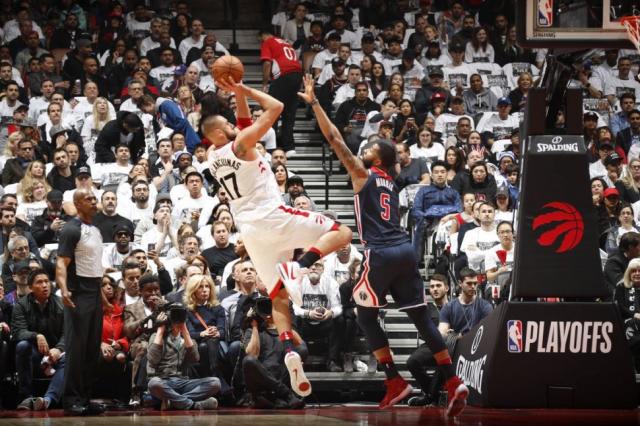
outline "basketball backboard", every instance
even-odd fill
[[[593,48],[634,48],[627,35],[627,31],[620,19],[624,17],[640,15],[640,0],[517,0],[517,23],[519,43],[524,47],[588,49]]]

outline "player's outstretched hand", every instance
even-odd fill
[[[315,81],[311,75],[312,74],[306,74],[303,79],[304,93],[298,92],[298,96],[302,99],[308,104],[312,103],[315,99],[315,94],[314,90],[315,86]]]
[[[228,76],[227,81],[221,79],[216,81],[216,85],[221,89],[225,91],[237,94],[246,95],[250,89],[241,82],[235,82],[232,76]]]

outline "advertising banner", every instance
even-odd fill
[[[473,405],[506,408],[635,408],[637,403],[633,362],[615,305],[608,303],[564,303],[508,302],[502,304],[457,342],[454,363],[457,373],[470,389],[469,403]]]

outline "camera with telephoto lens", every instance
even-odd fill
[[[166,303],[157,307],[156,311],[154,313],[155,317],[154,322],[155,329],[156,328],[163,325],[169,327],[174,324],[186,323],[187,311],[184,305],[176,302]],[[166,318],[160,322],[157,318],[161,312],[166,312]]]
[[[242,328],[244,330],[252,327],[252,321],[255,320],[258,322],[258,327],[261,328],[265,320],[272,315],[272,303],[270,298],[262,296],[258,294],[254,294],[245,302],[247,307],[249,308],[243,321]]]

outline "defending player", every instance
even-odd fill
[[[208,155],[212,173],[225,189],[230,199],[230,206],[246,248],[255,266],[258,275],[265,285],[273,302],[273,318],[286,351],[285,362],[290,375],[292,389],[302,397],[311,394],[311,386],[304,373],[299,355],[291,350],[294,346],[289,305],[289,295],[294,303],[302,306],[300,279],[305,270],[323,256],[336,250],[351,241],[352,233],[350,229],[314,212],[298,210],[284,205],[274,176],[269,165],[260,155],[255,148],[257,142],[278,118],[283,108],[282,103],[265,93],[235,82],[230,77],[230,82],[215,81],[221,89],[235,93],[237,102],[238,131],[223,117],[218,115],[210,116],[203,121],[202,127],[205,137],[212,142]],[[252,124],[247,100],[248,96],[258,102],[265,112]],[[311,247],[298,262],[288,262],[292,258],[294,249]]]
[[[396,149],[387,141],[374,142],[364,150],[362,161],[353,155],[344,142],[340,132],[331,122],[315,97],[313,78],[309,75],[304,77],[305,92],[298,95],[312,106],[323,134],[350,175],[355,195],[354,200],[358,230],[365,249],[360,278],[353,291],[354,299],[357,304],[358,322],[365,334],[374,355],[385,371],[387,392],[379,407],[386,408],[404,399],[413,389],[399,374],[393,361],[387,338],[377,321],[379,308],[386,304],[386,296],[389,291],[400,308],[405,311],[433,353],[437,363],[442,369],[446,379],[445,385],[449,396],[449,404],[446,412],[448,416],[455,416],[465,408],[468,389],[455,374],[451,359],[441,335],[429,317],[424,300],[423,284],[419,274],[414,250],[408,237],[401,228],[399,222],[399,200],[397,188],[388,173],[396,163]]]

